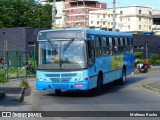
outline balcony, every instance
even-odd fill
[[[152,15],[148,14],[119,14],[121,18],[122,17],[141,17],[152,18]]]

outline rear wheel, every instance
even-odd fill
[[[55,93],[56,95],[60,95],[61,94],[61,90],[59,89],[55,89]]]
[[[122,77],[120,79],[116,80],[116,84],[121,85],[125,85],[126,81],[126,70],[124,68],[122,71]]]

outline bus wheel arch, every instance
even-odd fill
[[[124,64],[122,71],[122,76],[119,80],[119,85],[125,85],[126,81],[126,66]]]
[[[99,95],[102,90],[103,84],[103,72],[101,71],[99,71],[97,78],[97,87],[94,89],[95,93],[95,94]]]

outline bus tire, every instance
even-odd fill
[[[57,95],[61,95],[61,90],[59,89],[55,89],[55,94]]]
[[[125,85],[126,81],[126,70],[124,68],[122,71],[122,76],[119,80],[118,78],[118,84],[121,85]]]
[[[103,85],[103,78],[102,74],[99,74],[98,77],[97,82],[97,86],[94,90],[94,92],[97,96],[98,95],[101,93]]]

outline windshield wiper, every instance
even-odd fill
[[[63,50],[65,51],[71,44],[74,40],[74,38],[73,38],[64,46]]]

